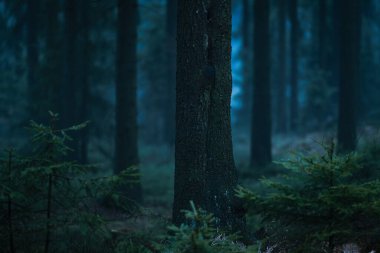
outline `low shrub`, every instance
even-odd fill
[[[266,194],[258,194],[242,187],[237,188],[237,195],[246,200],[251,214],[261,225],[261,229],[257,232],[257,236],[265,245],[270,246],[277,252],[332,252],[346,243],[355,243],[365,248],[376,249],[376,238],[380,238],[380,181],[373,177],[356,177],[362,174],[363,170],[368,162],[366,155],[353,153],[345,155],[334,154],[334,144],[325,147],[324,155],[298,156],[281,164],[290,171],[280,179],[273,180],[263,179],[262,183],[266,190]]]

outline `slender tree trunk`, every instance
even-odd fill
[[[14,240],[13,218],[13,206],[11,194],[9,192],[8,197],[7,205],[8,213],[8,227],[9,243],[10,253],[15,253],[16,251]],[[8,159],[8,176],[9,188],[12,188],[12,166],[13,157],[12,150],[9,150]]]
[[[338,151],[345,152],[353,151],[356,146],[356,119],[357,99],[356,94],[359,77],[359,64],[360,38],[360,27],[361,23],[360,0],[341,1],[341,12],[341,34],[340,69],[339,104],[338,127]]]
[[[285,12],[286,2],[282,0],[278,1],[278,5],[279,10],[278,11],[279,39],[278,43],[279,47],[278,57],[279,61],[279,71],[278,75],[279,75],[277,90],[277,103],[276,118],[277,120],[276,129],[278,133],[282,133],[286,132],[287,128],[287,120],[286,99],[285,89],[286,79],[286,65],[285,60],[286,48],[285,31],[286,19]]]
[[[243,71],[242,94],[241,98],[242,100],[242,106],[241,111],[239,116],[240,118],[239,122],[243,125],[249,125],[249,118],[251,114],[251,110],[252,106],[251,102],[252,100],[251,93],[252,95],[252,88],[251,83],[252,85],[251,64],[252,66],[251,57],[252,53],[250,46],[250,35],[251,37],[250,28],[250,24],[252,23],[250,17],[250,7],[249,0],[242,0],[243,9],[242,20],[242,39],[243,43],[242,48],[243,49],[241,55],[243,62]]]
[[[176,131],[175,164],[175,189],[173,209],[173,222],[179,224],[186,221],[181,209],[190,209],[189,201],[193,200],[197,206],[201,206],[208,211],[214,213],[217,218],[216,226],[234,229],[242,229],[244,222],[240,209],[240,204],[234,196],[234,189],[237,183],[237,175],[233,157],[232,146],[230,114],[230,103],[232,87],[231,66],[231,0],[212,0],[207,3],[201,0],[180,0],[178,4],[177,57]]]
[[[66,0],[65,5],[65,16],[64,47],[64,83],[62,89],[61,123],[64,128],[78,123],[78,116],[79,88],[80,86],[79,73],[78,54],[79,56],[78,43],[78,0]],[[79,148],[78,133],[72,133],[73,140],[70,144],[70,147],[73,151],[68,154],[68,159],[73,160],[79,160]]]
[[[88,120],[88,114],[89,92],[89,76],[90,54],[89,31],[89,8],[90,8],[88,0],[80,0],[80,30],[81,28],[79,44],[80,50],[80,60],[81,66],[79,74],[80,74],[79,78],[81,87],[80,94],[81,94],[80,101],[79,121],[84,122]],[[79,156],[80,162],[84,164],[88,162],[88,127],[81,130],[80,135]]]
[[[341,23],[341,12],[340,8],[342,0],[334,0],[332,6],[332,16],[333,18],[332,23],[333,27],[332,32],[332,44],[333,50],[331,59],[331,70],[332,74],[331,75],[331,85],[333,89],[338,90],[339,85],[340,81],[340,51],[341,29],[340,31]],[[338,99],[338,94],[332,97],[332,101],[337,101]],[[335,108],[339,108],[338,107],[338,103],[334,102]],[[337,114],[335,111],[335,115],[338,115]],[[336,109],[334,110],[337,111]]]
[[[252,120],[251,145],[251,166],[264,166],[270,163],[272,159],[271,152],[271,112],[270,89],[270,47],[269,24],[269,1],[265,0],[256,0],[254,4],[254,57],[254,64],[253,97]]]
[[[328,32],[326,19],[327,21],[327,0],[319,0],[318,3],[318,52],[317,50],[318,54],[317,56],[319,68],[324,71],[327,71],[327,45],[326,40]]]
[[[52,203],[52,199],[53,179],[53,175],[49,173],[48,182],[47,200],[46,215],[46,231],[45,238],[44,253],[48,253],[50,248],[51,232],[51,219]]]
[[[290,40],[291,46],[291,61],[290,80],[291,84],[290,111],[290,127],[293,132],[297,131],[298,123],[298,53],[297,55],[298,49],[299,23],[298,18],[298,0],[290,0],[289,3],[290,4],[289,9],[291,28],[291,36]]]
[[[59,5],[59,1],[47,1],[46,4],[47,15],[46,20],[46,38],[45,57],[45,61],[42,69],[43,73],[43,87],[47,92],[47,96],[46,101],[44,105],[46,112],[43,112],[47,115],[45,116],[48,117],[47,110],[50,110],[55,113],[61,112],[62,101],[61,100],[60,91],[62,87],[60,85],[62,73],[61,71],[62,65],[60,64],[61,60],[61,48],[59,38],[60,28],[58,20]],[[47,118],[46,123],[49,119]]]
[[[375,13],[376,7],[375,2],[371,0],[367,0],[362,2],[362,43],[360,55],[361,62],[360,63],[360,82],[361,84],[358,91],[358,97],[361,99],[358,99],[358,121],[364,120],[369,117],[374,108],[376,108],[376,104],[374,104],[374,96],[368,96],[368,94],[374,94],[373,85],[374,81],[377,81],[375,76],[377,76],[376,72],[377,64],[375,64],[377,56],[372,52],[376,51],[375,42],[375,36],[373,36],[374,27],[373,26],[376,21],[375,18]]]
[[[27,68],[28,66],[27,78],[29,98],[29,118],[37,121],[41,121],[41,118],[40,95],[42,91],[40,90],[39,83],[37,78],[38,54],[38,39],[37,35],[38,27],[38,12],[37,14],[39,2],[38,0],[28,0],[27,3]]]
[[[115,165],[114,170],[115,174],[129,167],[139,164],[138,153],[137,122],[136,80],[137,74],[137,37],[138,11],[137,0],[118,0],[117,44],[116,67],[116,121],[115,152]],[[142,201],[142,194],[141,185],[140,183],[133,186],[127,193],[132,198],[137,201]]]
[[[164,137],[165,143],[171,147],[174,145],[175,127],[175,94],[176,72],[176,27],[177,5],[177,0],[167,0],[166,27],[166,31],[167,41],[166,45],[167,57],[167,83],[166,98],[163,118],[165,122],[164,125]]]

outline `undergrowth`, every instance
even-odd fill
[[[256,238],[261,241],[264,248],[272,248],[272,252],[326,252],[333,253],[345,244],[354,243],[362,247],[364,253],[374,249],[379,250],[378,238],[380,237],[380,204],[379,200],[380,188],[380,182],[377,175],[379,171],[378,160],[379,156],[375,157],[367,151],[360,153],[353,153],[345,155],[335,154],[333,144],[325,146],[325,154],[319,155],[298,156],[281,164],[289,171],[282,177],[274,180],[268,179],[262,179],[262,186],[265,190],[265,194],[259,194],[242,187],[237,188],[237,195],[245,200],[249,207],[250,215],[258,227]]]
[[[297,155],[292,159],[277,165],[286,168],[284,175],[261,180],[260,186],[252,190],[240,187],[236,190],[236,195],[244,200],[248,208],[248,228],[254,235],[251,239],[254,245],[245,245],[240,242],[239,234],[229,234],[215,227],[214,216],[190,203],[190,210],[184,211],[187,222],[178,226],[170,225],[170,221],[162,217],[154,217],[153,212],[144,209],[133,201],[121,190],[136,183],[139,176],[134,168],[129,168],[117,175],[100,177],[96,176],[97,166],[79,164],[73,161],[67,161],[66,156],[71,151],[67,144],[71,139],[70,132],[82,129],[86,123],[63,129],[55,129],[57,115],[51,114],[52,120],[50,126],[45,126],[31,121],[30,127],[32,134],[30,145],[32,149],[28,155],[19,155],[16,150],[8,149],[0,159],[0,244],[1,252],[82,252],[175,253],[181,253],[298,252],[339,252],[346,244],[357,244],[365,253],[374,250],[380,251],[380,200],[380,145],[375,143],[359,152],[342,155],[336,153],[333,144],[325,146],[325,154]],[[148,231],[143,231],[133,227],[134,219],[145,219],[145,223],[152,223],[155,218],[161,221],[149,227]],[[117,222],[111,220],[104,205],[104,199],[123,216]],[[167,191],[157,191],[156,195],[168,195]],[[163,199],[160,203],[166,203]]]

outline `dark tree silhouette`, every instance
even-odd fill
[[[254,4],[254,41],[253,45],[254,59],[253,98],[251,141],[251,166],[264,166],[271,162],[271,116],[270,81],[270,63],[269,12],[269,1],[265,0],[256,0]]]
[[[166,36],[167,70],[167,84],[168,84],[165,95],[165,103],[163,115],[164,122],[164,142],[170,146],[174,146],[175,126],[175,94],[176,72],[176,27],[177,5],[177,0],[167,0],[166,13]]]
[[[317,56],[319,68],[323,70],[323,71],[327,71],[327,39],[328,34],[327,23],[327,0],[319,0],[318,3],[318,42],[317,40],[318,45]]]
[[[278,56],[279,66],[277,90],[276,105],[276,132],[281,133],[286,132],[287,128],[287,119],[286,100],[286,96],[285,92],[286,92],[285,86],[286,82],[286,64],[285,60],[286,50],[285,29],[286,21],[286,1],[278,1],[278,27],[279,31],[278,46]]]
[[[58,14],[60,10],[60,5],[58,1],[47,1],[45,6],[47,15],[44,20],[45,24],[45,46],[44,51],[45,55],[44,60],[41,64],[41,75],[44,77],[40,79],[44,91],[45,98],[41,101],[43,109],[42,112],[46,119],[48,116],[47,112],[50,110],[55,113],[61,112],[62,101],[61,92],[62,83],[61,83],[63,71],[62,70],[62,47],[60,43],[60,40],[62,36],[61,30],[61,26],[58,19]]]
[[[78,88],[80,87],[78,58],[79,54],[78,45],[79,28],[78,23],[78,1],[74,0],[66,0],[65,3],[64,18],[65,22],[64,27],[64,75],[62,89],[61,124],[65,127],[73,125],[78,123],[78,103],[79,95]],[[73,150],[74,151],[69,153],[68,159],[73,160],[79,160],[79,146],[78,135],[76,132],[73,136],[73,140],[70,145]]]
[[[252,97],[251,98],[252,90],[252,83],[251,58],[252,52],[250,43],[251,31],[251,16],[250,7],[251,9],[250,1],[246,0],[242,0],[243,7],[242,22],[241,33],[242,31],[242,51],[241,55],[243,62],[243,69],[242,92],[242,108],[239,117],[239,124],[248,125],[249,119],[250,118],[252,103],[251,105]]]
[[[38,57],[39,53],[38,46],[38,38],[37,34],[38,28],[38,14],[39,0],[28,0],[27,3],[27,66],[28,70],[27,74],[27,78],[29,98],[29,117],[34,119],[38,121],[42,121],[41,114],[41,108],[40,103],[41,99],[40,95],[42,91],[41,90],[39,84],[37,75],[38,67]]]
[[[341,18],[340,61],[339,109],[338,114],[338,149],[342,152],[354,151],[356,145],[356,123],[357,101],[356,93],[359,79],[359,63],[361,14],[360,7],[361,7],[360,0],[351,0],[349,1],[341,1]]]
[[[115,164],[114,171],[116,174],[127,168],[138,164],[139,160],[138,155],[137,122],[136,80],[137,72],[137,35],[138,15],[137,0],[118,0],[117,33],[116,71],[116,124],[115,147]],[[142,201],[142,195],[141,184],[135,184],[128,192],[130,197],[137,201]]]
[[[84,122],[88,120],[89,115],[88,111],[90,84],[89,85],[90,51],[89,35],[90,29],[90,24],[89,15],[90,9],[89,0],[79,0],[80,7],[80,17],[79,21],[80,33],[79,43],[80,63],[79,79],[80,87],[79,94],[80,92],[79,102],[79,121]],[[79,156],[80,162],[84,163],[88,163],[88,127],[81,130],[79,138]]]
[[[298,125],[298,53],[298,39],[299,33],[298,8],[298,0],[289,0],[289,17],[291,25],[290,44],[290,54],[291,60],[290,65],[291,63],[290,70],[290,85],[291,90],[290,99],[290,127],[291,131],[296,132]]]

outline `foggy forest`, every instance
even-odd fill
[[[380,73],[380,0],[0,0],[0,253],[228,253],[380,253]]]

